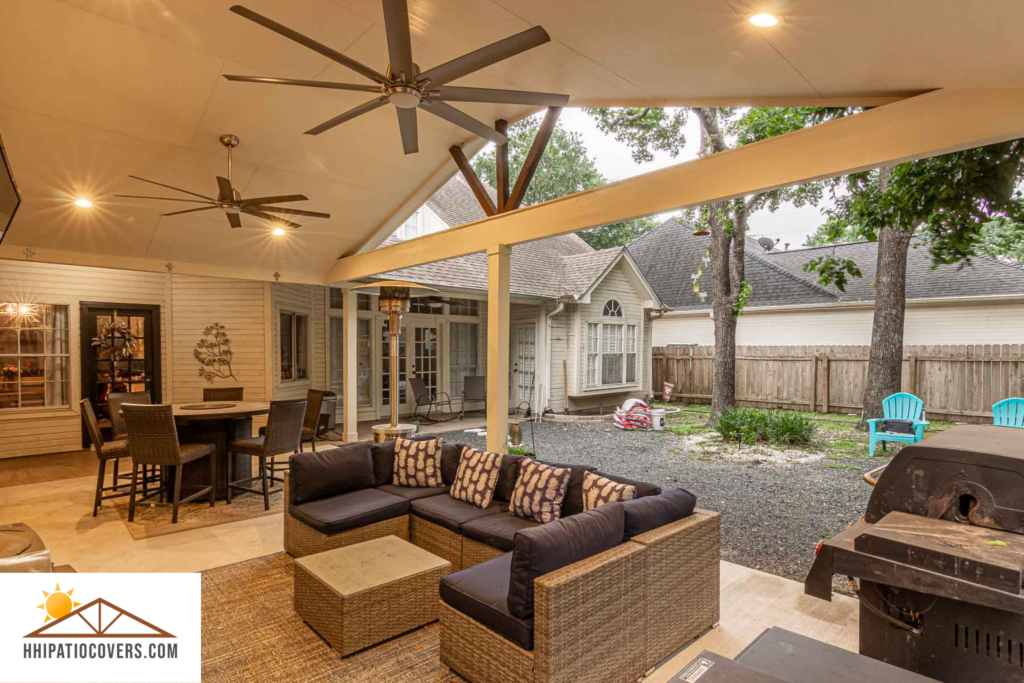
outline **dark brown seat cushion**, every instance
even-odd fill
[[[367,488],[326,498],[290,506],[290,515],[324,534],[331,535],[402,516],[408,513],[410,504],[406,499],[372,488]]]
[[[507,503],[511,501],[512,495],[519,476],[521,463],[525,456],[512,454],[504,454],[500,472],[493,499]]]
[[[690,516],[695,508],[696,498],[693,494],[683,489],[673,489],[657,495],[622,502],[625,517],[624,524],[624,540],[628,541],[635,536]]]
[[[532,618],[534,613],[534,579],[615,547],[623,543],[624,525],[623,503],[608,503],[596,509],[519,531],[514,538],[508,598],[509,613],[520,619]]]
[[[373,461],[369,444],[365,442],[357,442],[338,447],[312,452],[304,452],[295,454],[289,458],[289,481],[291,504],[297,505],[357,490],[371,488],[374,484]]]
[[[593,473],[617,483],[636,487],[636,494],[635,498],[640,498],[648,496],[661,494],[663,491],[661,487],[657,485],[645,482],[634,480],[619,476],[605,473],[594,469]]]
[[[389,441],[371,445],[373,463],[375,486],[379,487],[392,484],[394,476],[395,441]],[[454,481],[459,464],[463,445],[445,443],[442,448],[441,463],[442,480],[445,486],[450,486]],[[407,439],[419,441],[432,439],[436,437],[429,435],[415,435]]]
[[[462,534],[466,537],[506,552],[510,552],[513,547],[513,542],[516,532],[538,526],[539,523],[508,514],[496,514],[471,521],[462,526]]]
[[[412,501],[411,506],[411,512],[415,515],[457,533],[461,533],[462,525],[479,518],[495,514],[508,513],[508,504],[496,501],[492,501],[488,507],[483,509],[468,503],[453,499],[448,495],[430,497]]]
[[[461,571],[449,574],[442,578],[440,586],[440,597],[448,605],[527,650],[533,650],[533,618],[521,619],[514,616],[508,611],[507,602],[512,554],[505,554]]]
[[[583,480],[585,471],[595,471],[595,467],[584,465],[572,465],[555,463],[544,460],[537,461],[556,467],[570,467],[572,471],[562,506],[561,514],[562,518],[584,512],[583,491]]]
[[[404,487],[391,484],[377,487],[378,490],[400,497],[410,501],[440,495],[448,495],[449,491],[449,487],[445,486],[441,487]]]

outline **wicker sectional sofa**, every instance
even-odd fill
[[[447,495],[456,475],[463,446],[446,443],[441,454],[442,488],[411,488],[392,485],[394,442],[382,444],[356,443],[291,457],[285,484],[284,550],[298,557],[389,535],[407,540],[452,563],[452,572],[440,582],[441,661],[471,682],[633,681],[668,655],[719,621],[719,515],[694,508],[694,496],[680,489],[664,492],[657,486],[600,473],[604,477],[637,487],[637,499],[584,511],[582,480],[591,467],[573,466],[560,520],[542,525],[510,515],[508,509],[523,457],[504,455],[493,502],[484,510]]]

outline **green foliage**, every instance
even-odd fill
[[[628,108],[623,109],[585,108],[586,112],[595,119],[598,129],[628,146],[636,163],[643,163],[653,161],[655,151],[665,151],[675,158],[685,146],[686,142],[683,130],[688,119],[688,109]]]
[[[849,277],[863,277],[860,269],[852,259],[841,259],[831,255],[826,255],[811,260],[802,267],[805,272],[818,272],[819,280],[823,285],[834,284],[840,291],[844,292]]]
[[[725,440],[751,444],[759,442],[768,442],[774,445],[784,446],[809,444],[817,430],[814,422],[802,414],[791,411],[763,410],[745,407],[736,407],[722,412],[713,423],[714,428]]]
[[[528,453],[527,448],[524,444],[509,446],[507,450],[509,454],[518,455],[527,455]]]
[[[748,303],[750,298],[753,293],[753,287],[748,279],[744,279],[741,283],[734,302],[734,313],[738,316],[742,315],[744,310]]]
[[[623,222],[582,231],[577,234],[594,249],[603,249],[627,245],[658,226],[657,222],[649,218],[643,217]]]
[[[816,231],[805,239],[804,246],[809,247],[833,245],[858,241],[863,230],[857,225],[851,225],[845,219],[834,216],[828,216],[824,224],[818,227]]]
[[[983,224],[981,231],[981,241],[978,247],[979,254],[993,258],[1019,264],[1024,264],[1024,223],[1016,222],[1001,216]]]

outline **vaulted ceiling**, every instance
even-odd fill
[[[0,8],[0,129],[25,200],[0,253],[13,258],[29,246],[43,259],[154,270],[172,261],[176,272],[190,272],[320,282],[336,258],[376,245],[455,171],[446,149],[465,142],[471,152],[482,145],[460,128],[420,112],[419,154],[404,156],[393,107],[383,107],[314,138],[302,132],[373,97],[364,93],[233,83],[221,78],[224,73],[369,83],[344,67],[228,11],[234,0],[4,0]],[[569,93],[570,106],[632,104],[874,102],[936,88],[1024,86],[1024,43],[1016,35],[1024,20],[1024,4],[1013,0],[961,3],[920,0],[672,0],[563,2],[548,0],[408,0],[415,61],[425,69],[535,25],[548,29],[552,42],[458,81],[458,85]],[[331,220],[301,219],[302,229],[277,238],[257,219],[243,217],[246,229],[232,230],[220,211],[162,218],[171,203],[114,198],[117,193],[179,197],[128,178],[130,174],[215,196],[215,175],[226,175],[226,156],[217,139],[223,132],[238,135],[243,143],[235,152],[234,182],[244,196],[302,193],[311,199],[295,207],[332,213]],[[388,64],[380,0],[244,0],[245,5],[382,72]],[[530,109],[508,105],[458,104],[483,122],[524,117]],[[773,29],[755,29],[745,19],[756,11],[776,12],[783,22]],[[81,195],[94,201],[91,210],[71,205]]]

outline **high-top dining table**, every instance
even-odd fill
[[[217,479],[216,498],[226,498],[228,469],[228,446],[233,440],[253,437],[252,417],[268,414],[270,409],[269,402],[237,401],[217,401],[173,404],[173,413],[178,429],[179,443],[208,443],[216,445]],[[208,464],[204,459],[183,465],[182,485],[208,486],[209,478]],[[237,475],[252,471],[252,457],[244,454],[235,454],[234,471]]]

